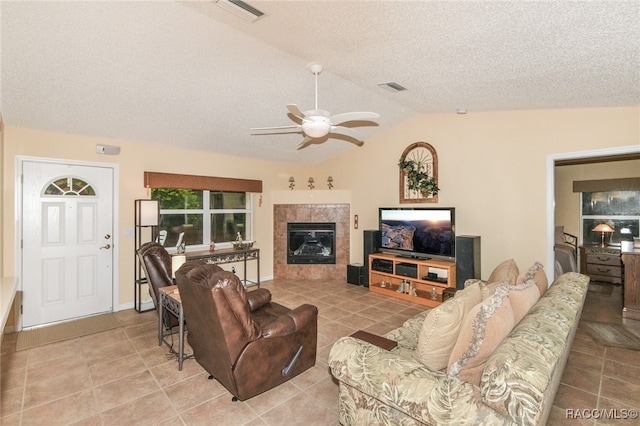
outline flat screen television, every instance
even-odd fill
[[[455,208],[451,207],[430,208],[406,207],[386,208],[379,208],[379,225],[381,237],[381,251],[411,258],[435,258],[445,260],[455,260]]]

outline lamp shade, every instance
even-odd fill
[[[186,262],[186,255],[182,254],[172,255],[172,277],[175,278],[175,274],[178,269]]]
[[[602,223],[593,228],[592,231],[599,232],[607,233],[614,232],[614,229],[609,225],[605,223]]]
[[[614,230],[611,226],[606,223],[601,223],[591,230],[595,232],[600,232],[601,236],[601,242],[600,246],[602,247],[606,247],[605,240],[605,234],[614,232]]]
[[[158,226],[159,222],[159,200],[144,200],[135,200],[135,225],[142,227],[154,226]]]

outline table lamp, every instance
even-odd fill
[[[601,234],[601,247],[606,247],[605,240],[605,234],[614,232],[614,229],[609,225],[605,223],[601,223],[591,230],[593,231],[602,233]]]
[[[625,227],[620,230],[620,234],[621,252],[632,252],[634,249],[634,240],[632,232],[629,227]]]
[[[186,255],[182,254],[175,254],[177,255],[172,255],[172,277],[175,278],[175,273],[186,261]]]

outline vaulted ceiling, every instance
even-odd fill
[[[381,114],[376,124],[357,128],[367,140],[421,114],[502,110],[630,106],[640,104],[640,1],[500,1],[307,1],[247,1],[265,14],[252,24],[216,5],[215,1],[176,2],[172,1],[124,2],[102,1],[71,2],[7,1],[1,3],[1,76],[0,109],[5,125],[155,143],[229,154],[314,164],[357,146],[336,137],[297,151],[302,134],[250,135],[250,127],[291,125],[285,105],[295,103],[303,110],[314,109],[314,80],[306,65],[317,61],[325,67],[318,79],[318,106],[333,113],[370,110]],[[377,85],[395,81],[408,90],[392,93]]]

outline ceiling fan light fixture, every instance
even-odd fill
[[[305,134],[310,137],[315,138],[319,138],[324,136],[328,134],[331,129],[331,123],[329,119],[325,117],[315,117],[311,120],[305,120],[302,124],[302,129]]]
[[[236,15],[245,20],[249,22],[254,22],[265,15],[264,12],[257,9],[245,2],[240,0],[216,0],[216,4],[223,9]]]
[[[289,118],[300,124],[288,126],[265,127],[259,128],[252,128],[251,132],[260,132],[264,131],[276,133],[303,133],[305,137],[298,145],[298,150],[306,147],[316,139],[323,138],[329,135],[345,137],[346,141],[354,143],[358,146],[362,146],[364,142],[360,133],[349,127],[341,126],[346,122],[367,121],[374,119],[379,118],[379,114],[372,112],[350,112],[332,115],[327,111],[318,108],[318,75],[322,70],[322,66],[317,63],[311,63],[306,67],[315,75],[315,108],[304,112],[295,104],[288,104],[287,107]],[[317,143],[326,141],[322,140]]]

